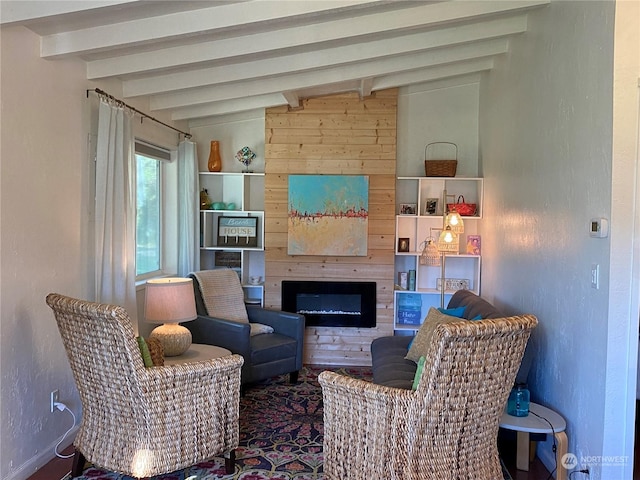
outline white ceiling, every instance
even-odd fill
[[[356,90],[363,97],[377,90],[457,77],[490,70],[496,57],[509,51],[509,39],[527,30],[527,13],[536,8],[544,8],[551,0],[456,0],[434,1],[375,0],[275,0],[187,1],[96,0],[88,1],[4,1],[0,2],[0,23],[23,25],[41,36],[41,57],[48,59],[78,57],[86,62],[88,80],[115,78],[122,80],[124,99],[148,95],[151,111],[168,110],[173,120],[187,120],[287,104],[296,108],[302,98]]]

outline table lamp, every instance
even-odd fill
[[[150,333],[150,338],[157,338],[163,346],[165,356],[178,356],[187,351],[192,341],[191,331],[178,323],[196,319],[197,315],[192,282],[191,278],[161,278],[147,281],[145,295],[145,320],[150,323],[162,323],[163,325],[157,327]]]

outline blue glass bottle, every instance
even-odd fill
[[[509,396],[507,408],[507,414],[518,417],[525,417],[529,415],[530,394],[526,384],[516,384],[512,390]]]

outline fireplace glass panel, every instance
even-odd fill
[[[305,314],[306,326],[354,327],[365,328],[376,327],[376,282],[282,281],[282,310]]]
[[[361,315],[361,295],[325,294],[321,295],[317,294],[298,294],[296,302],[298,313],[306,314],[337,315]]]

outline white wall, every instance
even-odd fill
[[[487,79],[481,92],[480,140],[485,188],[485,210],[483,246],[483,290],[490,289],[498,303],[510,310],[535,313],[541,322],[534,335],[538,353],[531,379],[532,398],[556,410],[566,418],[570,451],[580,458],[588,456],[633,454],[623,439],[633,433],[632,419],[626,416],[621,404],[610,403],[609,388],[618,393],[625,387],[627,372],[607,369],[608,327],[610,278],[629,271],[632,258],[625,252],[611,250],[612,243],[620,233],[618,220],[612,216],[612,91],[614,2],[555,1],[546,9],[530,14],[528,32],[511,43],[512,52]],[[622,479],[631,465],[603,466],[593,464],[590,479]],[[612,219],[612,235],[605,239],[590,238],[587,227],[592,216]],[[592,264],[600,264],[600,290],[591,288],[590,274]],[[537,451],[551,470],[554,466],[548,443]],[[615,348],[624,351],[629,340],[627,330]],[[628,307],[630,298],[628,289],[616,299]],[[618,436],[602,443],[609,428],[615,428]],[[614,324],[630,324],[628,315],[614,320]],[[619,268],[609,268],[610,252]]]
[[[80,413],[79,399],[53,315],[45,303],[46,294],[53,292],[89,299],[94,298],[93,279],[93,183],[90,132],[96,129],[97,96],[86,97],[86,89],[99,87],[116,96],[121,96],[121,86],[119,81],[96,83],[87,82],[84,63],[69,60],[47,61],[39,58],[39,37],[22,27],[1,27],[0,32],[1,55],[0,76],[1,121],[0,156],[0,367],[1,374],[0,407],[0,477],[4,480],[24,480],[52,458],[54,446],[71,425],[71,416],[66,413],[49,413],[49,393],[59,388],[60,399],[76,413]],[[177,134],[150,121],[135,121],[135,135],[169,148],[177,144]],[[135,104],[141,111],[148,111],[147,105]]]
[[[404,87],[399,90],[397,122],[397,175],[402,176],[424,176],[425,146],[432,142],[452,142],[458,146],[458,157],[457,176],[478,176],[478,142],[479,76],[470,76],[453,81],[445,81]],[[425,158],[451,158],[452,148],[445,146],[431,146]],[[439,153],[440,157],[432,156]]]
[[[1,29],[1,99],[2,103],[1,171],[0,291],[1,367],[2,372],[0,478],[24,478],[33,471],[33,459],[43,456],[50,460],[53,446],[71,424],[70,414],[49,414],[49,391],[59,388],[62,400],[77,412],[79,403],[62,343],[53,317],[44,300],[51,291],[82,297],[89,296],[90,258],[88,244],[88,178],[89,164],[87,152],[88,127],[83,64],[74,61],[48,62],[39,60],[39,41],[32,33],[20,28]]]
[[[216,140],[220,142],[220,146],[222,161],[222,172],[241,172],[245,166],[235,159],[236,152],[246,145],[256,154],[256,158],[251,164],[249,168],[256,172],[265,172],[264,156],[265,136],[265,111],[261,110],[240,113],[217,118],[212,117],[191,121],[189,124],[190,132],[193,136],[193,141],[197,143],[199,170],[207,172],[207,163],[210,151],[210,142]]]

